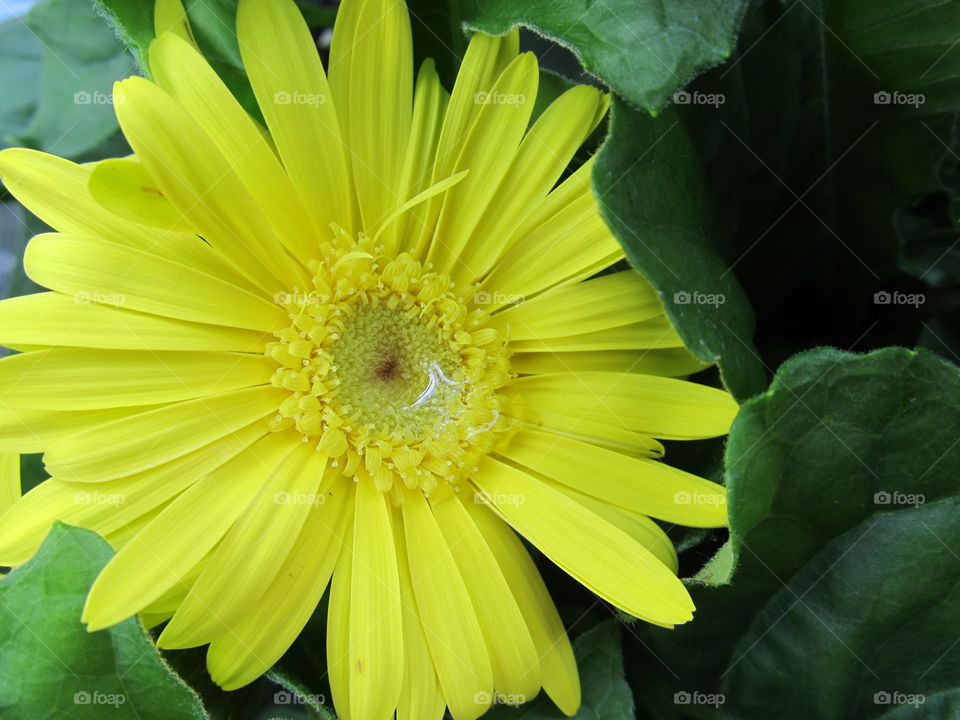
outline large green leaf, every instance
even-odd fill
[[[673,631],[647,630],[645,642],[658,659],[635,671],[634,679],[646,700],[668,718],[681,711],[708,714],[710,706],[675,706],[673,693],[725,694],[725,710],[735,717],[875,717],[891,708],[871,705],[873,692],[932,694],[955,690],[960,655],[947,653],[960,631],[957,624],[960,539],[957,528],[960,466],[960,369],[928,352],[889,348],[861,356],[823,348],[795,357],[781,368],[768,392],[746,403],[732,429],[726,452],[732,553],[740,560],[730,585],[717,588],[691,586],[697,609],[694,622]],[[810,686],[825,694],[823,700],[799,695]],[[785,697],[789,683],[800,674],[806,679]],[[859,711],[846,714],[854,700]],[[826,702],[832,714],[820,714]]]
[[[658,0],[649,3],[632,0],[608,0],[601,2],[586,0],[557,0],[547,3],[530,0],[487,0],[476,4],[475,11],[468,16],[469,27],[492,34],[501,34],[520,24],[573,50],[586,70],[636,106],[656,113],[667,103],[674,91],[701,71],[725,60],[733,50],[736,31],[746,0]]]
[[[113,554],[109,546],[92,532],[56,524],[35,556],[0,582],[0,716],[10,720],[42,720],[46,718],[97,719],[106,717],[126,719],[185,720],[208,717],[195,694],[170,670],[135,617],[105,630],[90,634],[79,621],[86,594],[96,575]]]
[[[725,383],[738,399],[745,399],[763,388],[763,371],[752,343],[753,312],[735,277],[716,249],[725,242],[715,203],[706,186],[701,165],[682,123],[670,109],[656,119],[629,108],[623,101],[613,101],[610,134],[600,152],[594,172],[594,186],[604,218],[625,249],[629,260],[650,280],[660,293],[667,311],[689,349],[702,360],[718,363]]]
[[[941,166],[957,166],[951,120],[960,107],[960,55],[954,47],[960,4],[935,0],[821,0],[793,3],[776,0],[753,0],[743,24],[738,52],[728,64],[696,80],[690,92],[721,93],[726,101],[721,107],[691,103],[681,109],[699,151],[707,161],[709,186],[720,199],[726,225],[736,230],[729,257],[758,313],[758,340],[771,367],[797,351],[819,344],[849,345],[880,323],[866,341],[872,345],[913,343],[920,325],[920,313],[901,314],[873,303],[874,292],[900,284],[895,218],[932,194],[953,193]],[[906,254],[910,272],[927,280],[938,276],[936,264],[957,263],[946,251],[957,235],[957,204],[937,201],[935,213],[925,199],[923,237]]]
[[[579,668],[582,690],[582,704],[573,720],[632,720],[635,716],[634,702],[624,674],[619,625],[614,619],[600,623],[577,637],[572,644]],[[560,712],[542,692],[540,697],[530,703],[515,709],[502,705],[497,705],[483,717],[489,720],[564,720],[567,716]]]

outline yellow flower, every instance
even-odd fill
[[[58,232],[33,237],[25,255],[26,271],[50,292],[0,302],[0,342],[23,353],[0,360],[0,453],[43,453],[51,477],[0,517],[0,564],[20,564],[33,553],[54,519],[94,529],[119,550],[90,591],[83,618],[94,631],[139,613],[150,626],[169,620],[158,642],[169,649],[209,644],[209,673],[225,689],[239,688],[265,672],[295,640],[329,585],[327,649],[333,700],[343,718],[440,718],[447,706],[456,720],[479,717],[497,697],[519,703],[544,690],[567,715],[576,712],[581,693],[571,648],[551,598],[515,531],[597,595],[633,615],[666,627],[689,620],[694,606],[677,575],[676,551],[651,518],[705,528],[725,525],[724,488],[663,464],[661,439],[697,439],[725,434],[737,407],[727,393],[678,378],[700,368],[666,319],[655,291],[631,270],[595,276],[624,257],[601,218],[590,185],[591,161],[561,181],[573,154],[605,115],[608,99],[594,87],[573,87],[531,122],[539,75],[535,56],[518,52],[518,35],[473,37],[450,95],[428,61],[413,79],[409,15],[399,0],[344,0],[335,31],[327,75],[293,0],[240,0],[239,45],[266,127],[248,116],[191,43],[188,30],[167,16],[148,56],[154,82],[131,77],[115,87],[116,114],[135,155],[85,166],[21,148],[0,152],[0,174],[10,191]]]

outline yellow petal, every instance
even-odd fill
[[[265,331],[285,326],[289,321],[285,312],[276,304],[208,274],[164,258],[103,240],[53,233],[35,236],[27,246],[23,263],[28,276],[39,284],[72,296],[81,305],[92,302],[186,320]]]
[[[21,496],[20,467],[20,455],[15,453],[0,453],[0,513],[4,512],[13,505]],[[7,532],[7,525],[0,525],[4,530],[4,536]]]
[[[726,525],[726,491],[722,486],[652,459],[637,458],[566,437],[531,431],[520,431],[500,453],[516,463],[579,491],[631,511],[679,524],[696,527],[721,527]]]
[[[484,639],[467,587],[427,502],[419,492],[409,493],[403,506],[405,533],[412,584],[426,637],[447,705],[454,720],[474,720],[489,708],[493,686],[492,670]]]
[[[353,517],[350,516],[343,536],[343,547],[331,582],[327,620],[326,646],[327,668],[334,706],[338,717],[344,720],[350,720],[352,716],[350,700],[350,632],[352,559]]]
[[[352,234],[355,229],[355,204],[350,187],[350,175],[334,103],[313,37],[293,0],[241,0],[237,13],[237,32],[244,65],[280,158],[312,220],[315,232],[329,238],[329,224],[334,221]]]
[[[512,386],[529,406],[564,415],[581,416],[589,420],[621,424],[625,427],[657,438],[678,440],[707,438],[726,434],[739,408],[734,399],[726,391],[678,379],[627,373],[585,371],[576,373],[559,373],[518,378]]]
[[[179,457],[274,412],[287,396],[286,392],[270,386],[229,392],[174,404],[93,427],[60,440],[46,452],[45,461],[48,473],[63,480],[108,480],[151,468]]]
[[[536,95],[540,72],[534,53],[523,53],[505,69],[488,95],[477,99],[481,107],[464,141],[453,168],[458,171],[469,169],[470,174],[465,181],[446,193],[428,257],[441,272],[453,272],[455,279],[473,280],[480,272],[464,264],[464,249],[506,174],[529,122]]]
[[[180,607],[157,641],[159,646],[167,648],[183,648],[201,645],[230,632],[257,606],[267,588],[273,583],[280,565],[284,562],[299,534],[312,504],[317,502],[317,490],[327,462],[314,448],[300,442],[292,442],[287,454],[263,478],[260,490],[220,542]]]
[[[566,715],[571,716],[578,710],[581,698],[579,678],[575,659],[567,633],[546,587],[533,561],[512,529],[484,504],[464,503],[501,569],[522,612],[539,655],[543,687],[549,696]]]
[[[476,278],[484,275],[508,248],[506,241],[511,239],[518,223],[543,201],[567,167],[577,150],[589,136],[605,113],[608,105],[608,97],[589,85],[577,85],[564,93],[539,116],[523,138],[510,167],[474,232],[474,237],[464,250],[463,265],[476,273]]]
[[[387,496],[376,489],[373,478],[360,479],[357,485],[352,547],[353,559],[351,579],[351,592],[349,672],[349,692],[351,712],[357,718],[391,718],[397,705],[401,689],[404,661],[403,636],[399,580],[391,517]]]
[[[68,411],[16,408],[0,405],[0,451],[8,452],[35,453],[42,452],[58,440],[70,437],[87,429],[141,413],[153,408],[153,406],[137,408],[114,408],[92,411]]]
[[[84,299],[54,292],[45,292],[0,300],[0,344],[11,346],[35,345],[40,346],[81,347],[124,350],[230,351],[260,353],[265,351],[266,343],[276,340],[272,335],[254,331],[196,323],[132,311],[97,303],[77,302]]]
[[[441,720],[446,709],[446,705],[424,632],[412,586],[402,516],[398,511],[394,511],[393,527],[400,583],[400,598],[403,620],[403,641],[405,654],[403,682],[396,712],[397,720]]]
[[[0,360],[0,402],[16,407],[73,410],[145,405],[179,401],[222,392],[267,384],[277,364],[265,356],[240,353],[136,351],[109,351],[90,349],[58,349],[20,353]]]
[[[330,86],[354,179],[364,228],[372,233],[404,199],[401,184],[401,165],[411,126],[413,87],[413,69],[410,21],[405,2],[397,0],[344,0],[339,9],[330,48]]]
[[[447,543],[450,548],[472,600],[487,646],[493,671],[495,692],[521,703],[528,702],[536,696],[541,685],[539,659],[524,618],[500,569],[479,531],[463,506],[459,497],[450,492],[447,497],[433,504],[434,515]]]
[[[118,121],[126,138],[149,173],[164,194],[204,239],[223,254],[247,279],[270,295],[306,281],[305,270],[285,252],[276,234],[234,169],[235,158],[225,156],[195,119],[169,94],[143,78],[131,77],[116,84],[114,88]]]
[[[699,360],[684,347],[647,350],[642,352],[622,350],[608,351],[565,352],[561,355],[550,352],[519,352],[511,358],[511,369],[518,374],[540,374],[562,372],[579,372],[587,370],[614,372],[628,372],[675,377],[689,375],[707,368],[710,364]]]
[[[166,32],[175,33],[185,40],[195,45],[187,14],[180,0],[156,0],[154,8],[154,25],[155,35],[159,36]]]
[[[473,480],[501,515],[518,531],[560,567],[592,591],[621,609],[637,617],[661,624],[678,624],[691,620],[694,607],[685,588],[678,578],[649,551],[624,532],[584,506],[524,472],[488,456],[481,460]]]
[[[638,272],[628,270],[567,286],[551,289],[532,299],[507,308],[493,316],[492,322],[496,327],[509,328],[509,336],[512,342],[569,336],[600,331],[650,320],[664,313],[655,290]]]
[[[666,316],[662,315],[642,322],[573,335],[536,338],[509,343],[512,352],[597,352],[627,349],[639,350],[675,348],[684,346],[682,340]],[[582,328],[582,324],[578,325],[575,318],[569,329]]]
[[[108,159],[98,162],[91,169],[87,186],[92,197],[109,212],[128,221],[160,229],[187,232],[193,231],[183,216],[168,200],[136,157]]]
[[[41,543],[54,522],[58,520],[69,524],[87,528],[105,536],[111,534],[158,507],[249,446],[265,434],[267,430],[259,423],[255,423],[169,463],[122,479],[83,486],[51,478],[34,487],[8,512],[0,516],[0,563],[12,566],[26,561]]]
[[[198,122],[231,164],[232,168],[280,240],[295,258],[308,259],[316,253],[317,239],[313,226],[292,182],[259,129],[196,48],[174,35],[166,35],[155,40],[150,49],[151,67],[158,84],[170,93]]]
[[[542,291],[554,286],[584,279],[607,267],[623,257],[623,250],[604,223],[598,212],[595,200],[588,188],[522,238],[503,256],[480,286],[480,292],[493,299],[493,307],[531,298]],[[550,258],[546,264],[543,258]]]
[[[276,580],[268,586],[262,599],[233,630],[212,642],[207,655],[207,664],[212,678],[227,691],[244,686],[266,672],[284,653],[300,633],[313,613],[327,586],[341,551],[341,541],[354,494],[352,483],[328,473],[321,488],[325,501],[321,504],[312,506],[298,538],[277,573]]]
[[[519,31],[515,29],[504,36],[496,37],[477,32],[472,36],[460,67],[450,99],[445,111],[436,149],[431,183],[449,176],[460,153],[464,139],[467,135],[481,106],[477,101],[480,93],[489,92],[504,68],[517,57],[519,43]],[[420,232],[412,246],[426,251],[429,239],[433,234],[443,199],[438,198],[426,204],[420,211],[423,222],[419,225]]]
[[[110,626],[138,612],[183,578],[223,536],[255,495],[266,476],[289,448],[290,437],[276,433],[270,433],[182,493],[112,558],[93,584],[85,605],[82,619],[91,631]]]

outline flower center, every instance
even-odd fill
[[[351,477],[371,476],[380,490],[394,493],[396,502],[403,502],[403,488],[431,491],[442,481],[457,489],[461,480],[472,472],[478,458],[492,449],[500,435],[512,427],[501,411],[505,401],[499,390],[510,378],[508,355],[501,332],[488,324],[489,316],[463,298],[473,298],[472,288],[455,289],[448,276],[430,271],[406,253],[387,258],[363,235],[356,241],[337,227],[335,240],[321,244],[319,258],[309,261],[313,288],[277,294],[275,301],[287,310],[291,325],[276,333],[277,341],[269,344],[267,354],[279,364],[270,382],[291,392],[270,422],[270,429],[277,432],[293,429]]]

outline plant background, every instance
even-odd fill
[[[600,151],[593,183],[606,218],[634,265],[653,282],[690,349],[719,366],[697,379],[725,384],[745,405],[727,441],[668,445],[670,461],[728,484],[731,533],[671,530],[698,610],[695,622],[670,632],[624,618],[545,561],[539,563],[574,638],[584,686],[584,720],[644,718],[960,718],[960,355],[960,213],[956,192],[960,175],[960,3],[956,0],[586,0],[410,0],[417,55],[435,57],[449,87],[466,43],[465,27],[497,33],[521,23],[524,46],[539,53],[544,70],[540,91],[550,98],[572,81],[600,83],[616,92],[610,121],[585,152]],[[60,525],[32,561],[0,583],[0,716],[7,718],[333,718],[324,671],[323,608],[270,675],[235,693],[220,693],[205,675],[202,650],[158,653],[136,619],[89,636],[78,622],[83,596],[112,551],[92,533]],[[149,0],[0,0],[0,146],[30,146],[83,162],[127,153],[109,101],[112,81],[139,71],[137,59],[150,40]],[[200,45],[240,100],[253,109],[232,29],[236,0],[187,0],[188,12]],[[44,226],[0,189],[0,292],[3,297],[37,291],[19,267],[24,244]],[[323,52],[337,4],[300,0]],[[487,717],[544,720],[562,716],[542,697],[518,710],[498,706]],[[45,477],[38,457],[23,457],[24,492]],[[96,705],[93,694],[124,696],[121,705]]]

